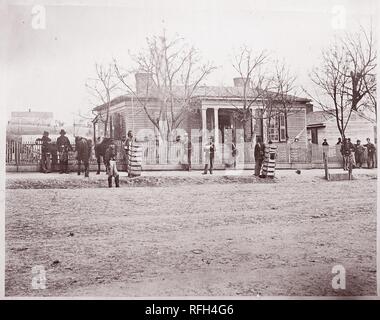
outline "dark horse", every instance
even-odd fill
[[[90,139],[86,139],[82,137],[75,137],[75,146],[77,154],[78,174],[79,176],[81,172],[81,162],[85,163],[84,164],[85,170],[85,177],[89,177],[89,161],[91,154],[92,146],[92,142]]]
[[[95,154],[97,161],[98,168],[96,174],[100,174],[101,157],[103,160],[103,162],[106,167],[105,155],[106,151],[112,140],[111,138],[103,138],[100,143],[96,143],[95,148]]]

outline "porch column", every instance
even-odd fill
[[[252,143],[255,144],[256,142],[256,117],[255,119],[256,115],[256,108],[255,110],[252,106],[250,109],[251,111],[251,118],[252,134]]]
[[[202,160],[202,164],[206,163],[205,162],[204,148],[206,141],[207,123],[207,117],[206,119],[207,113],[207,108],[203,107],[202,108],[201,114],[202,120],[202,139],[201,148]]]
[[[219,149],[219,130],[218,117],[218,113],[219,107],[214,107],[214,142],[216,149],[216,155],[215,159],[217,160],[218,159]]]
[[[263,143],[268,143],[268,138],[267,125],[267,121],[265,112],[263,113],[262,114],[262,122],[263,138],[262,136],[263,140]]]

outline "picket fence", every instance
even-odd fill
[[[298,143],[291,144],[277,144],[277,163],[283,163],[287,164],[298,163],[323,163],[323,151],[328,155],[328,161],[332,163],[340,163],[342,159],[339,146],[331,146],[325,147],[313,144],[308,146]],[[188,151],[187,146],[180,142],[159,143],[158,141],[146,141],[141,143],[143,150],[142,165],[151,165],[168,164],[175,165],[188,163]],[[31,142],[23,143],[19,141],[10,140],[6,142],[6,165],[38,165],[41,157],[41,145]],[[236,145],[238,151],[236,158],[232,158],[232,146],[224,145],[215,146],[217,151],[215,158],[216,164],[247,163],[254,163],[254,145],[250,143],[242,143]],[[191,151],[191,164],[202,164],[203,156],[202,147],[200,143],[193,143]],[[122,163],[125,158],[124,150],[121,141],[116,141],[118,152],[118,160]],[[75,163],[75,150],[69,153],[69,163]],[[90,164],[96,164],[94,149],[90,159]],[[53,154],[53,164],[59,161],[57,156]]]

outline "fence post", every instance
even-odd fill
[[[17,140],[17,142],[15,142],[15,155],[16,169],[18,173],[19,170],[20,154],[20,144]]]
[[[329,180],[328,165],[328,158],[324,150],[323,155],[324,168],[325,172],[325,179],[328,180]]]

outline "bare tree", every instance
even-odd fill
[[[271,117],[269,117],[269,123],[273,117],[279,115],[283,115],[285,124],[285,138],[287,142],[289,138],[288,131],[288,116],[293,113],[298,112],[295,106],[297,90],[296,83],[297,77],[293,74],[291,72],[288,66],[284,62],[276,61],[274,69],[273,84],[274,92],[268,92],[264,100],[270,103],[275,106],[271,108]]]
[[[91,78],[87,80],[86,85],[89,92],[96,100],[96,105],[99,105],[99,102],[105,106],[105,115],[100,112],[98,113],[100,120],[104,125],[104,135],[107,136],[108,132],[110,113],[110,108],[113,94],[118,87],[118,81],[114,74],[114,69],[112,64],[104,65],[99,64],[95,63],[96,78]]]
[[[284,115],[286,132],[286,139],[288,139],[287,122],[287,117],[294,108],[296,83],[296,78],[285,64],[277,61],[272,70],[268,70],[269,60],[269,56],[264,50],[256,54],[250,49],[244,46],[239,53],[234,58],[232,65],[235,70],[238,74],[241,81],[238,91],[234,90],[234,94],[241,100],[240,104],[231,103],[236,109],[237,118],[243,123],[244,133],[244,142],[248,141],[249,137],[247,127],[252,119],[260,121],[267,121],[269,125],[279,115]],[[260,113],[252,113],[252,105],[260,105]]]
[[[239,99],[240,103],[238,104],[231,102],[231,105],[235,107],[235,118],[243,124],[244,140],[246,142],[252,137],[252,131],[250,137],[248,134],[248,126],[253,119],[262,119],[264,112],[259,115],[252,113],[251,107],[255,104],[262,103],[266,92],[271,88],[272,79],[266,76],[266,73],[263,71],[264,67],[268,60],[268,55],[264,50],[256,54],[250,49],[246,47],[242,47],[240,51],[233,57],[232,66],[239,76],[241,82],[237,89],[231,90],[230,95]],[[262,107],[271,110],[271,105],[267,104],[262,104]]]
[[[377,121],[377,99],[376,94],[377,96],[376,88],[377,84],[376,79],[376,74],[374,73],[373,75],[369,76],[364,79],[364,84],[366,89],[368,93],[366,102],[364,104],[366,109],[369,110],[375,114],[375,117]]]
[[[376,63],[376,52],[373,39],[372,30],[368,33],[362,28],[360,32],[352,35],[346,35],[345,38],[337,39],[334,44],[327,49],[322,51],[322,61],[321,66],[313,69],[311,73],[310,78],[322,95],[312,94],[308,93],[311,98],[315,100],[322,109],[335,118],[338,129],[343,139],[345,136],[345,131],[350,120],[353,111],[359,111],[371,106],[377,115],[375,94],[376,90],[376,79],[375,75]]]
[[[148,118],[157,130],[163,140],[168,141],[170,132],[178,128],[185,118],[186,112],[191,109],[191,102],[197,89],[202,81],[216,68],[208,63],[205,64],[201,63],[200,55],[196,49],[187,45],[184,39],[177,37],[170,41],[164,33],[159,37],[154,37],[147,39],[147,47],[144,51],[133,57],[137,65],[135,72],[142,72],[150,76],[151,81],[147,81],[143,93],[137,91],[128,81],[129,72],[123,72],[121,66],[115,61],[114,66],[116,75],[126,88],[128,93],[132,95],[145,112]]]
[[[376,90],[376,77],[375,75],[377,55],[372,29],[372,27],[368,33],[362,26],[360,32],[353,34],[348,34],[342,41],[343,47],[347,55],[347,61],[349,74],[344,75],[350,78],[350,80],[346,89],[353,110],[358,111],[366,107],[367,105],[368,99],[374,98],[373,92]]]

